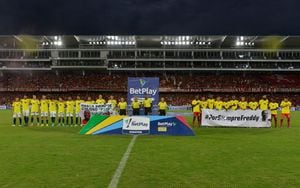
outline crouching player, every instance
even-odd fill
[[[21,109],[21,101],[20,103],[19,98],[16,98],[12,105],[13,109],[13,122],[12,126],[16,126],[17,121],[17,117],[19,120],[19,126],[22,126],[22,122]]]
[[[292,103],[287,99],[289,98],[283,98],[285,99],[281,102],[280,106],[282,109],[281,119],[280,124],[280,128],[282,128],[283,124],[284,118],[287,118],[287,127],[290,128],[290,110]]]
[[[61,97],[60,96],[58,103],[57,102],[58,108],[58,126],[64,126],[65,118],[65,103]]]
[[[57,107],[57,102],[54,98],[50,101],[49,106],[49,107],[51,122],[51,123],[52,128],[55,124],[56,117]]]
[[[40,100],[41,108],[41,126],[44,126],[44,122],[48,128],[48,114],[49,104],[49,100],[45,98],[47,97],[44,95],[43,94],[41,101]]]
[[[279,105],[279,104],[272,99],[270,103],[269,104],[269,108],[271,111],[271,122],[274,118],[275,125],[275,128],[277,128],[277,113]]]

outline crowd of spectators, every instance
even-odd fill
[[[254,95],[258,97],[264,93],[274,96],[288,95],[298,104],[300,104],[298,100],[298,92],[300,95],[300,75],[294,73],[270,74],[257,73],[249,74],[238,73],[232,74],[228,74],[205,73],[200,74],[182,73],[169,73],[147,72],[141,73],[119,72],[73,71],[61,72],[47,71],[45,72],[13,72],[0,74],[0,103],[10,103],[15,96],[21,96],[26,92],[38,94],[47,93],[47,95],[56,97],[60,95],[64,96],[72,95],[73,97],[79,94],[84,98],[90,95],[95,98],[99,93],[115,94],[113,95],[126,97],[127,85],[127,79],[129,76],[134,77],[160,77],[160,84],[161,96],[165,96],[173,105],[182,105],[188,103],[191,98],[197,93],[213,93],[215,96],[219,94],[224,97],[234,95],[245,95],[250,96]]]

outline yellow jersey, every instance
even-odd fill
[[[56,112],[57,108],[57,101],[55,100],[50,100],[49,105],[49,111],[52,112]]]
[[[227,102],[223,102],[223,105],[224,109],[229,110],[231,106],[231,102],[229,101]]]
[[[73,113],[74,111],[75,102],[73,101],[67,101],[66,104],[67,107],[66,110],[67,113]]]
[[[107,104],[112,104],[113,107],[116,107],[117,106],[117,102],[114,98],[113,100],[108,100]]]
[[[136,101],[133,101],[132,104],[131,104],[133,109],[139,109],[140,107],[140,102]]]
[[[269,103],[268,99],[263,100],[265,99],[261,99],[259,102],[259,108],[262,110],[268,110],[268,103]]]
[[[208,102],[206,101],[202,101],[201,99],[200,104],[200,108],[203,109],[207,109],[208,105]]]
[[[152,101],[149,97],[147,100],[146,98],[143,102],[143,106],[146,108],[151,108],[152,102]]]
[[[29,110],[30,100],[31,99],[21,99],[21,102],[22,110],[25,111]]]
[[[80,104],[85,102],[83,101],[85,100],[76,100],[75,103],[75,112],[78,113],[80,112]]]
[[[39,107],[40,101],[37,99],[33,99],[29,102],[31,102],[31,112],[35,112],[33,113],[39,112]]]
[[[57,103],[58,107],[58,113],[64,113],[65,111],[65,102],[61,101],[60,101]]]
[[[255,101],[255,102],[252,101],[248,103],[249,108],[252,110],[256,110],[257,109],[259,105],[258,102]]]
[[[246,110],[248,106],[248,102],[244,101],[240,101],[239,104],[239,108],[242,110]]]
[[[215,101],[214,104],[215,109],[220,110],[224,109],[223,108],[223,101]]]
[[[166,102],[165,101],[163,102],[159,102],[158,104],[159,110],[166,110],[168,106]]]
[[[100,104],[103,105],[107,102],[106,101],[105,99],[97,99],[96,102],[96,104]]]
[[[231,105],[230,109],[233,110],[237,110],[239,101],[237,100],[230,100],[230,107]]]
[[[207,99],[207,105],[209,109],[213,109],[214,107],[215,100],[213,99]]]
[[[193,112],[200,112],[200,102],[202,101],[198,100],[193,100],[192,102],[192,106]]]
[[[127,108],[127,102],[123,101],[125,102],[119,102],[118,105],[119,109],[124,110]]]
[[[292,105],[293,104],[289,101],[285,102],[286,101],[282,101],[280,105],[280,106],[282,109],[282,114],[289,114],[290,113],[290,109]]]
[[[270,102],[269,105],[269,109],[271,110],[271,114],[273,115],[277,115],[277,111],[278,111],[279,104],[275,102],[273,103],[274,102]]]
[[[17,101],[13,102],[12,106],[13,108],[13,112],[16,113],[21,113],[21,105],[22,105],[20,101]]]
[[[49,100],[45,99],[43,99],[40,101],[41,107],[41,112],[48,112],[49,104]]]

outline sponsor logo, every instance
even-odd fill
[[[144,86],[147,82],[147,81],[143,79],[139,79],[139,80],[141,87],[145,87]]]
[[[146,95],[144,94],[149,95],[156,95],[157,91],[157,89],[143,88],[134,89],[136,88],[130,88],[129,91],[130,94],[133,95]]]
[[[158,132],[167,132],[167,127],[158,127]]]
[[[138,117],[132,116],[134,117],[128,117],[123,119],[123,129],[122,127],[123,133],[136,134],[140,134],[149,133],[150,129],[150,119],[147,117]]]
[[[171,127],[176,126],[176,122],[158,122],[158,126]]]

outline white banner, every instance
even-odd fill
[[[229,111],[223,110],[207,109],[203,109],[202,112],[202,126],[214,126],[235,127],[271,127],[271,112],[268,110],[263,111],[261,110],[227,110]]]
[[[91,115],[91,116],[96,114],[99,115],[109,115],[113,114],[113,108],[112,104],[103,104],[105,105],[97,104],[89,104],[81,103],[80,106],[80,115],[83,119],[84,117],[84,113],[87,112]]]
[[[122,130],[123,134],[149,134],[150,128],[150,118],[146,117],[136,116],[132,116],[123,119],[123,125]]]
[[[0,110],[6,110],[7,109],[6,105],[0,105]]]

